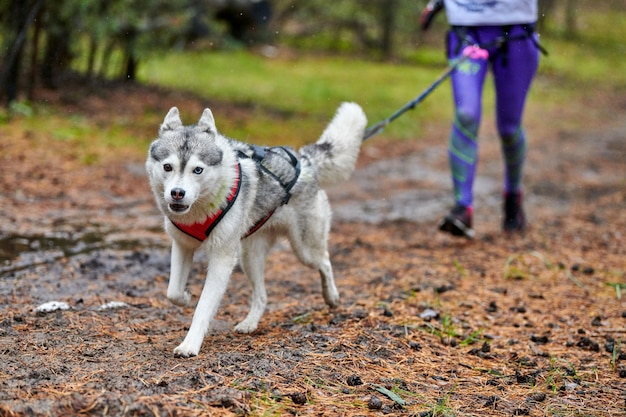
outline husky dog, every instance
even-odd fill
[[[146,166],[150,184],[158,206],[164,216],[165,231],[172,237],[171,268],[167,297],[173,303],[181,306],[190,305],[191,295],[186,288],[195,250],[201,249],[206,252],[208,259],[207,277],[188,332],[183,342],[173,351],[177,356],[187,357],[197,355],[228,284],[232,271],[240,257],[242,269],[253,286],[248,316],[234,328],[238,333],[254,332],[266,307],[267,298],[264,280],[265,261],[270,249],[280,236],[286,236],[299,261],[320,272],[324,300],[329,307],[337,307],[339,299],[327,248],[331,211],[324,187],[348,179],[354,170],[367,122],[366,116],[360,106],[354,103],[343,103],[317,142],[303,147],[298,153],[288,147],[261,148],[228,138],[218,133],[211,110],[205,109],[197,125],[183,126],[176,106],[168,112],[160,128],[158,138],[150,145]]]

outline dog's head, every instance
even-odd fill
[[[221,140],[217,131],[212,113],[209,109],[205,109],[197,125],[183,126],[177,107],[173,107],[167,114],[159,130],[159,137],[150,145],[146,166],[151,186],[161,210],[166,216],[183,218],[189,217],[192,222],[194,217],[206,215],[216,210],[222,202],[221,194],[227,195],[229,190],[228,186],[230,169],[224,167],[224,146],[220,146]]]

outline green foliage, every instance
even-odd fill
[[[298,324],[307,324],[311,322],[312,320],[310,313],[305,313],[301,315],[299,315],[297,316],[292,319],[293,323]]]
[[[453,262],[453,264],[459,276],[464,277],[467,275],[466,270],[460,262],[456,259],[454,259]]]
[[[227,135],[258,143],[299,145],[316,139],[341,101],[355,101],[363,105],[371,126],[417,96],[437,78],[446,65],[443,53],[443,34],[445,19],[439,17],[428,36],[417,33],[414,20],[423,2],[399,1],[398,34],[395,51],[402,61],[372,61],[372,53],[360,58],[353,54],[334,56],[286,52],[282,47],[292,36],[317,42],[323,36],[333,37],[333,30],[324,20],[328,14],[335,25],[355,20],[380,28],[376,15],[380,2],[341,1],[330,7],[322,0],[295,3],[289,0],[276,0],[275,5],[275,39],[279,53],[277,57],[270,58],[243,50],[196,49],[193,53],[179,48],[193,11],[190,0],[158,1],[105,0],[66,1],[47,3],[42,21],[49,23],[50,33],[69,23],[73,29],[71,42],[75,70],[119,76],[126,56],[131,52],[140,59],[138,78],[143,82],[190,91],[206,99],[207,105],[213,107],[219,128]],[[624,54],[625,25],[620,24],[626,16],[624,8],[588,7],[578,17],[579,36],[571,39],[562,36],[555,19],[542,34],[542,43],[550,50],[550,56],[542,58],[539,73],[529,99],[529,108],[536,106],[551,111],[585,99],[588,94],[626,90],[626,72],[620,70]],[[452,107],[449,83],[444,83],[416,108],[390,124],[383,133],[387,138],[406,139],[418,138],[429,128],[447,123]],[[121,136],[119,140],[107,137],[105,141],[134,143],[125,120],[109,134]],[[484,114],[489,116],[494,105],[491,82],[486,82]],[[347,28],[340,37],[350,52],[360,50]],[[234,105],[247,109],[244,116],[234,118],[220,107],[223,102],[228,110]],[[198,115],[187,115],[183,103],[171,103],[180,107],[185,120],[193,123]],[[368,26],[369,37],[380,36],[379,29]],[[6,34],[6,18],[0,20],[0,33]],[[158,124],[162,115],[140,123]],[[135,34],[133,43],[127,36],[129,27]],[[287,29],[293,26],[303,30],[297,33]],[[518,266],[519,260],[511,258],[512,266]],[[32,103],[34,118],[39,112]]]
[[[472,332],[464,338],[461,340],[460,345],[463,346],[467,346],[472,345],[483,340],[482,335],[483,331],[482,329],[480,330],[476,330]]]
[[[332,3],[332,8],[326,0],[309,0],[305,2],[294,2],[290,0],[275,0],[273,4],[281,17],[276,24],[281,27],[280,34],[276,39],[281,43],[303,50],[328,51],[346,53],[367,53],[370,57],[383,58],[391,56],[395,49],[404,49],[407,44],[413,43],[417,33],[417,24],[421,7],[425,5],[426,1],[402,0],[341,1]],[[391,40],[391,45],[385,44]]]
[[[509,279],[526,279],[536,277],[544,268],[548,270],[557,270],[559,266],[554,264],[542,254],[537,251],[532,251],[532,252],[521,254],[510,255],[505,262],[503,274],[504,278]],[[541,266],[537,266],[537,261],[541,261]]]
[[[139,141],[128,126],[116,124],[97,126],[90,119],[80,115],[69,116],[57,114],[53,108],[37,108],[36,112],[29,105],[19,102],[11,106],[14,111],[11,115],[13,121],[19,123],[19,129],[28,132],[32,135],[34,145],[41,140],[45,143],[45,137],[49,137],[57,141],[67,142],[71,144],[71,156],[86,165],[95,164],[101,160],[102,155],[110,153],[111,149],[121,149],[135,146],[145,152],[147,141]],[[10,134],[12,126],[8,125],[4,126],[0,125],[0,134]]]
[[[620,340],[614,340],[613,342],[613,346],[611,352],[611,357],[610,362],[611,366],[614,371],[617,370],[618,362],[620,358],[621,352],[622,341]]]
[[[362,105],[371,124],[387,116],[423,91],[439,74],[440,70],[338,57],[322,57],[306,56],[295,59],[269,59],[242,51],[238,52],[202,52],[190,53],[176,52],[149,59],[139,72],[140,81],[194,92],[211,100],[228,101],[268,109],[283,116],[278,132],[275,126],[246,126],[244,131],[241,126],[221,126],[219,108],[215,109],[218,127],[226,133],[240,137],[252,137],[265,143],[275,138],[293,140],[295,135],[285,135],[284,130],[299,131],[297,138],[303,143],[315,139],[341,101],[355,101]],[[386,130],[386,134],[401,138],[417,137],[424,120],[443,119],[449,112],[451,107],[449,91],[441,87],[414,111],[397,120]]]
[[[453,409],[449,405],[450,398],[454,393],[455,388],[456,390],[456,384],[452,389],[445,394],[436,404],[432,404],[428,406],[428,411],[426,411],[428,416],[437,417],[452,417],[457,415]]]
[[[392,391],[380,385],[374,385],[374,387],[378,392],[386,396],[400,406],[402,406],[406,405],[406,401],[399,395]]]
[[[617,300],[621,300],[622,296],[622,290],[626,289],[626,284],[622,283],[618,283],[614,282],[615,283],[606,283],[607,286],[614,288]]]

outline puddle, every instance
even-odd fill
[[[35,235],[33,236],[11,235],[6,236],[0,239],[0,262],[4,264],[15,259],[21,254],[31,252],[43,252],[48,251],[57,252],[61,252],[67,256],[80,252],[102,241],[102,237],[94,233],[90,233],[80,237],[79,239],[69,238],[64,232],[56,236]]]
[[[67,258],[104,249],[116,249],[120,250],[137,248],[146,245],[136,240],[121,240],[111,241],[107,238],[109,234],[101,232],[89,232],[80,234],[64,232],[30,235],[8,234],[0,237],[0,277],[4,274],[14,272],[34,266],[56,261],[62,258]]]

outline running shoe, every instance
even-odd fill
[[[456,236],[464,237],[469,239],[473,239],[475,235],[475,231],[472,228],[472,209],[461,205],[456,205],[440,222],[438,227],[440,231],[446,232]]]
[[[504,202],[503,206],[504,216],[502,227],[505,232],[523,232],[526,227],[526,220],[522,204],[522,195],[520,191],[515,193],[504,193]]]

